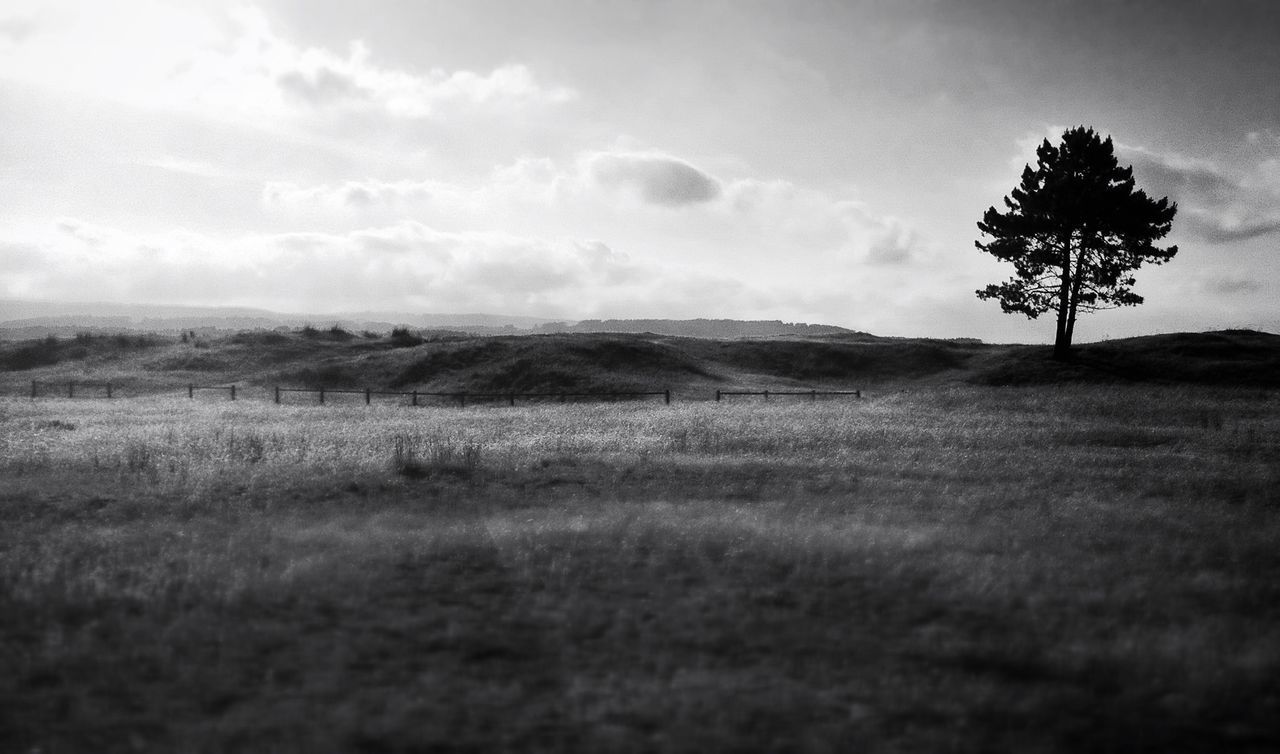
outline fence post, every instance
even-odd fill
[[[418,394],[415,388],[412,392],[412,406],[418,406]]]
[[[856,389],[855,393],[855,397],[860,399],[862,397],[861,395],[861,391]]]
[[[671,392],[668,388],[664,393],[665,404],[670,406],[671,400]]]
[[[232,384],[230,387],[230,399],[235,402],[236,399],[236,385]]]
[[[715,400],[716,402],[720,402],[721,398],[721,391],[717,388],[715,395]]]
[[[510,406],[513,407],[515,406],[515,397],[514,393],[508,395],[509,403]]]
[[[322,386],[319,390],[319,402],[322,406],[325,402],[325,390]]]
[[[108,381],[106,384],[106,397],[111,400],[112,397],[112,383]]]
[[[36,380],[32,380],[31,387],[31,396],[33,400],[37,397],[37,387],[38,383]]]
[[[274,387],[274,402],[278,405],[281,401],[281,393],[280,388],[278,385]]]
[[[770,394],[768,390],[764,391],[764,400],[767,401],[769,400],[769,396]]]
[[[366,405],[370,405],[371,401],[371,389],[366,387],[365,393]]]
[[[817,393],[816,389],[812,390],[811,391],[811,402],[816,402],[816,397]]]

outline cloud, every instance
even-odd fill
[[[539,206],[543,211],[559,203],[571,192],[582,195],[581,182],[547,165],[549,161],[521,160],[511,165],[495,169],[486,181],[470,185],[428,179],[414,180],[393,180],[367,179],[309,185],[302,185],[289,181],[268,181],[263,185],[262,198],[263,205],[271,210],[309,218],[337,213],[364,218],[419,216],[425,212],[432,211],[455,218],[479,219],[492,216],[511,205],[522,203]]]
[[[39,30],[42,25],[33,17],[15,15],[0,19],[0,41],[5,41],[16,44],[22,43]]]
[[[35,244],[23,241],[0,241],[0,275],[19,273],[25,274],[39,271],[41,264],[41,248]]]
[[[301,212],[316,207],[348,211],[371,210],[408,210],[433,205],[463,212],[492,211],[497,204],[532,203],[548,206],[607,201],[629,193],[644,206],[668,208],[710,204],[722,195],[721,182],[679,158],[653,153],[585,152],[566,169],[548,158],[523,158],[495,168],[483,182],[467,185],[429,179],[392,181],[368,179],[304,186],[292,182],[276,181],[264,184],[263,201],[269,207]]]
[[[1280,138],[1267,131],[1247,133],[1241,144],[1253,153],[1251,157],[1230,166],[1217,160],[1159,151],[1115,142],[1115,152],[1119,164],[1132,166],[1137,187],[1154,198],[1167,197],[1178,204],[1179,212],[1174,222],[1174,230],[1210,244],[1220,244],[1251,239],[1280,232]],[[1015,154],[1010,164],[1020,172],[1024,164],[1036,164],[1035,149],[1046,139],[1055,144],[1059,142],[1064,128],[1052,125],[1043,131],[1030,132],[1016,141]]]
[[[1155,198],[1166,196],[1179,204],[1179,214],[1174,223],[1175,231],[1181,226],[1184,231],[1205,242],[1218,244],[1251,239],[1280,232],[1280,175],[1274,159],[1262,159],[1233,170],[1215,161],[1170,153],[1162,153],[1139,147],[1117,145],[1117,155],[1122,164],[1132,163],[1137,185]]]
[[[1060,143],[1063,133],[1069,129],[1065,126],[1055,125],[1047,125],[1041,130],[1028,132],[1021,137],[1015,140],[1016,149],[1014,155],[1010,158],[1009,166],[1017,175],[1021,175],[1024,167],[1028,165],[1035,166],[1037,162],[1037,151],[1046,139],[1051,145]]]
[[[1181,211],[1180,215],[1193,234],[1206,242],[1218,244],[1252,239],[1280,232],[1280,212],[1274,212],[1267,216],[1257,217],[1242,217],[1232,212],[1198,208],[1193,206]]]
[[[598,185],[609,188],[623,188],[635,191],[645,203],[666,207],[677,207],[706,203],[717,199],[722,193],[721,183],[716,179],[683,160],[659,153],[614,153],[602,152],[585,156],[585,173]]]
[[[1256,279],[1248,278],[1221,276],[1211,276],[1200,281],[1200,287],[1206,292],[1222,296],[1232,296],[1253,293],[1263,290],[1264,285]]]
[[[138,164],[179,175],[203,179],[226,180],[252,180],[251,174],[232,169],[222,165],[207,161],[195,159],[187,159],[169,156],[141,159]]]
[[[1150,194],[1156,196],[1185,196],[1217,204],[1229,201],[1241,188],[1238,181],[1228,176],[1219,165],[1209,160],[1189,158],[1174,154],[1161,154],[1143,148],[1120,145],[1117,149],[1117,156],[1122,164],[1129,163],[1142,178],[1140,186]]]
[[[577,94],[567,87],[543,87],[526,66],[515,64],[499,67],[486,74],[463,70],[448,72],[439,69],[418,73],[378,67],[370,62],[368,50],[359,42],[352,43],[348,57],[343,58],[325,50],[315,49],[299,50],[271,36],[267,45],[276,49],[270,70],[277,88],[290,100],[315,108],[347,107],[379,109],[394,117],[425,118],[440,116],[447,108],[462,105],[497,108],[537,104],[555,104],[572,100]]]
[[[393,181],[369,179],[306,186],[284,181],[266,182],[262,200],[268,207],[303,212],[316,207],[345,211],[408,210],[433,206],[465,213],[492,212],[497,206],[518,203],[553,205],[612,203],[619,207],[635,207],[627,201],[613,202],[616,198],[628,196],[638,199],[641,206],[671,208],[712,204],[723,195],[720,181],[682,159],[656,153],[583,152],[567,169],[548,158],[525,157],[493,169],[485,181],[469,185],[427,179]]]
[[[566,168],[547,158],[524,158],[494,169],[483,183],[464,185],[427,179],[391,181],[371,179],[305,186],[289,182],[267,182],[262,199],[268,209],[320,221],[339,213],[371,220],[428,215],[449,223],[536,218],[538,228],[557,223],[578,230],[587,225],[603,235],[631,228],[633,238],[641,237],[670,248],[697,239],[704,257],[734,248],[739,256],[775,257],[780,255],[847,267],[851,265],[911,265],[932,258],[928,243],[907,221],[874,213],[865,203],[835,198],[825,192],[782,180],[740,179],[724,181],[684,159],[658,152],[591,152],[580,153]],[[645,213],[664,212],[664,222],[656,226]]]
[[[196,113],[263,127],[291,125],[290,121],[325,114],[373,114],[394,119],[439,121],[471,110],[509,114],[573,100],[578,94],[567,86],[545,84],[526,66],[515,61],[488,71],[404,68],[376,60],[372,51],[358,39],[342,50],[300,44],[278,35],[261,9],[247,8],[213,14],[156,0],[140,0],[131,11],[104,4],[64,13],[66,22],[42,36],[41,44],[27,44],[0,60],[0,74],[55,90],[68,90],[154,108]],[[20,18],[0,19],[0,44],[12,39],[14,48],[34,34],[30,23]],[[67,65],[68,54],[80,61],[93,60],[93,65]]]
[[[773,241],[778,248],[790,255],[804,257],[817,252],[824,261],[842,265],[902,265],[918,261],[928,255],[926,244],[917,232],[906,223],[894,217],[876,215],[862,202],[836,199],[824,192],[800,186],[788,181],[744,179],[730,183],[725,192],[727,210],[735,221],[747,224],[752,233]]]
[[[285,181],[272,181],[265,184],[263,190],[263,201],[268,207],[298,211],[316,207],[326,210],[340,210],[359,211],[378,207],[392,209],[408,208],[431,200],[435,197],[458,194],[465,191],[458,186],[434,181],[381,181],[367,180],[305,186]]]
[[[287,70],[276,75],[276,82],[283,91],[313,106],[322,106],[347,98],[366,99],[364,92],[352,77],[326,66],[321,65],[311,70]]]
[[[279,310],[326,311],[397,308],[433,311],[488,311],[574,318],[598,316],[695,316],[742,311],[776,300],[774,295],[728,277],[638,261],[600,241],[570,238],[550,240],[489,232],[445,232],[411,221],[341,233],[302,232],[248,235],[226,241],[180,230],[162,234],[135,234],[66,217],[44,230],[6,241],[4,249],[22,249],[23,265],[0,265],[0,296],[79,300],[90,294],[94,300],[260,306]]]
[[[196,59],[186,76],[208,82],[222,76],[232,95],[246,91],[263,92],[271,88],[284,95],[283,100],[313,108],[335,108],[374,109],[399,118],[427,118],[441,116],[445,110],[462,105],[486,107],[505,107],[567,102],[577,94],[566,86],[543,86],[525,65],[508,64],[486,74],[467,70],[447,71],[440,69],[414,72],[377,65],[365,43],[353,40],[345,56],[320,47],[301,48],[275,35],[262,12],[248,10],[235,13],[242,33],[230,53],[208,53]],[[223,86],[214,86],[211,92],[221,95]]]

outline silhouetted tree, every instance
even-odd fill
[[[1045,140],[1037,150],[1037,167],[1025,166],[1019,186],[1004,198],[1007,213],[989,207],[977,228],[992,240],[975,244],[979,249],[1014,265],[1015,275],[1007,281],[976,291],[979,299],[997,299],[1006,313],[1022,313],[1032,320],[1046,312],[1055,311],[1058,317],[1053,357],[1064,360],[1068,355],[1078,312],[1142,304],[1143,298],[1132,291],[1135,280],[1131,273],[1145,263],[1160,264],[1174,257],[1178,247],[1158,248],[1152,244],[1169,233],[1177,207],[1166,198],[1156,201],[1134,187],[1131,167],[1119,167],[1110,137],[1104,141],[1092,129],[1082,126],[1065,131],[1058,147]]]

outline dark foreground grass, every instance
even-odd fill
[[[1280,413],[1266,393],[1143,388],[963,389],[908,393],[851,404],[553,407],[424,411],[50,402],[0,404],[0,638],[0,751],[117,751],[1274,751],[1280,744],[1280,444]]]

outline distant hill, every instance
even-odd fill
[[[744,321],[724,319],[622,319],[565,321],[523,316],[480,313],[425,313],[368,311],[333,314],[299,314],[240,307],[213,307],[41,302],[0,299],[0,339],[26,339],[48,336],[71,336],[83,332],[102,334],[133,332],[176,334],[189,331],[226,333],[262,329],[339,326],[347,330],[386,333],[396,327],[427,329],[445,329],[479,335],[538,333],[643,333],[706,338],[837,335],[852,332],[842,327],[776,321]]]
[[[55,335],[68,336],[83,332],[106,334],[121,332],[179,333],[187,331],[234,332],[257,329],[298,328],[308,324],[319,327],[337,325],[349,330],[387,332],[398,326],[431,329],[447,328],[480,334],[527,331],[552,319],[478,313],[443,314],[371,311],[335,314],[300,314],[241,307],[210,307],[26,301],[0,299],[0,339],[19,339]]]
[[[781,336],[812,336],[849,334],[854,332],[838,326],[795,323],[787,323],[777,320],[759,320],[703,319],[681,320],[659,319],[610,319],[606,320],[590,319],[571,324],[560,322],[540,325],[534,329],[541,333],[647,333],[675,336],[722,339]]]

